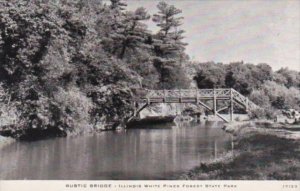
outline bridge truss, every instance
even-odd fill
[[[233,119],[233,104],[236,103],[241,106],[248,112],[259,107],[247,98],[235,90],[231,88],[229,89],[191,89],[169,90],[145,90],[145,92],[140,95],[138,95],[134,102],[135,110],[133,116],[129,120],[135,117],[138,117],[139,113],[148,106],[154,103],[190,103],[203,106],[207,110],[213,112],[215,116],[217,116],[227,123],[229,120],[222,116],[219,112],[229,109],[230,113],[230,121],[234,120]],[[218,100],[225,100],[227,103],[225,107],[219,108],[218,105]],[[205,103],[208,100],[212,100],[213,102],[212,107]]]

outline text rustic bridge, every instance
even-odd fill
[[[252,102],[246,97],[241,94],[234,89],[230,88],[231,89],[191,89],[169,90],[145,90],[137,96],[134,104],[135,106],[135,110],[133,116],[129,120],[135,117],[137,117],[142,110],[151,104],[156,103],[191,103],[203,106],[206,109],[213,112],[217,116],[226,122],[228,122],[229,120],[223,117],[219,112],[229,108],[230,114],[230,122],[233,120],[233,104],[234,102],[240,105],[248,112],[259,107]],[[221,108],[218,108],[218,100],[224,100],[228,103]],[[213,101],[212,107],[205,103],[208,99]]]

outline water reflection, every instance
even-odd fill
[[[134,129],[118,132],[107,132],[94,135],[84,136],[80,136],[73,138],[60,138],[29,143],[16,143],[2,149],[0,160],[0,179],[91,179],[93,180],[102,179],[170,179],[175,175],[199,165],[201,161],[213,159],[217,157],[222,153],[226,151],[230,151],[231,136],[222,131],[219,124],[214,123],[210,124],[201,124],[181,123],[177,125],[171,124],[163,125],[145,126],[138,129]]]

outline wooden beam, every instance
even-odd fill
[[[228,104],[227,106],[226,106],[222,108],[217,110],[218,113],[224,110],[229,108]]]
[[[136,111],[134,116],[137,117],[138,114],[150,104],[146,103],[144,105],[137,110]]]
[[[216,113],[217,116],[226,122],[230,122],[228,120],[218,113]]]
[[[213,112],[215,116],[217,113],[217,102],[215,89],[213,89]]]
[[[198,104],[202,105],[202,106],[211,111],[213,111],[213,109],[208,106],[204,103],[202,101],[198,100]]]
[[[232,88],[230,92],[230,98],[231,96],[230,101],[230,121],[233,121],[233,99]]]

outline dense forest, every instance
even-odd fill
[[[49,135],[63,135],[98,129],[114,128],[132,114],[132,104],[130,100],[133,96],[135,88],[164,89],[189,88],[195,81],[198,88],[232,87],[266,109],[255,114],[257,116],[271,117],[275,109],[280,110],[289,108],[300,109],[300,73],[283,68],[275,72],[266,64],[248,64],[241,62],[226,64],[209,62],[205,63],[199,63],[191,62],[185,52],[184,33],[182,26],[184,20],[181,14],[181,10],[164,2],[157,3],[157,13],[151,16],[143,6],[133,11],[127,10],[126,3],[121,0],[112,0],[108,3],[97,0],[6,0],[0,2],[0,65],[1,125],[16,131],[13,135],[18,138],[25,136],[30,132],[38,130],[38,136]],[[149,20],[153,21],[160,29],[156,32],[150,31],[144,22]]]

